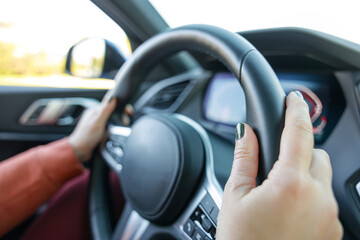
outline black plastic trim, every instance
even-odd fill
[[[271,29],[265,29],[240,32],[240,34],[250,42],[266,57],[283,56],[281,57],[292,56],[303,56],[322,63],[336,70],[353,70],[360,69],[360,45],[331,35],[313,30],[301,28],[275,28]]]
[[[67,136],[66,134],[44,134],[28,133],[24,133],[4,132],[0,132],[0,141],[40,141],[49,142],[53,141],[58,140]]]

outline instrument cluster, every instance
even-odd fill
[[[345,100],[341,89],[334,75],[330,74],[289,73],[276,73],[286,94],[292,91],[297,90],[301,92],[308,105],[313,128],[314,136],[316,144],[320,144],[324,142],[329,135],[339,119],[345,107]],[[246,122],[246,102],[244,92],[237,79],[230,72],[216,72],[213,76],[209,83],[203,103],[203,113],[206,120],[219,125],[235,126],[237,122]]]

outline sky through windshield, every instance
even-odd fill
[[[359,18],[360,0],[304,0],[300,1],[278,0],[249,0],[245,1],[237,0],[179,0],[175,1],[163,0],[149,0],[171,27],[175,27],[187,24],[200,23],[214,25],[225,28],[233,32],[258,29],[280,27],[302,27],[320,31],[334,35],[354,42],[360,45],[360,29]]]

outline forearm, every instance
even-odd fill
[[[61,140],[44,146],[38,147],[18,155],[1,163],[0,164],[0,236],[7,232],[20,223],[36,211],[36,209],[50,199],[50,198],[66,181],[81,173],[83,169],[82,165],[78,161],[72,148],[66,138]]]

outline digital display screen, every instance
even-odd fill
[[[245,122],[246,118],[246,112],[245,95],[243,90],[239,83],[234,76],[230,73],[216,73],[210,82],[206,96],[204,109],[205,113],[205,117],[209,120],[220,123],[231,125],[235,125],[239,122]]]

